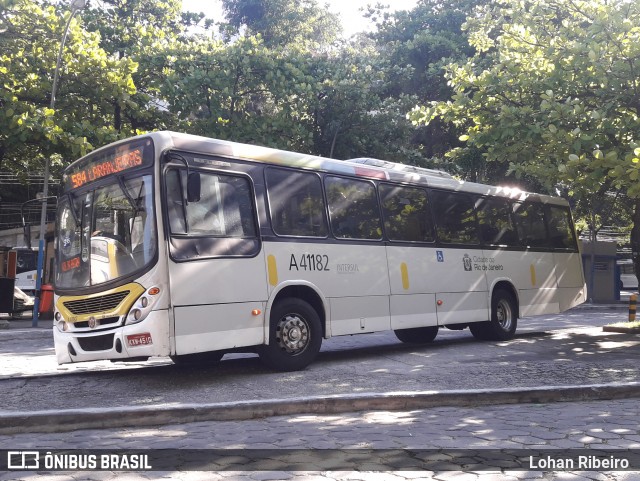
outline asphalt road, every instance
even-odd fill
[[[368,393],[468,389],[485,389],[558,385],[579,386],[589,384],[623,383],[639,381],[640,338],[636,335],[603,333],[600,325],[626,320],[625,310],[599,309],[577,309],[560,315],[521,319],[518,337],[508,342],[478,342],[466,331],[441,331],[434,343],[419,346],[400,343],[391,332],[336,338],[325,341],[319,358],[305,371],[290,373],[278,373],[267,370],[254,355],[227,355],[220,364],[209,366],[175,366],[167,358],[145,363],[128,364],[104,362],[57,366],[49,335],[34,336],[11,330],[0,335],[0,397],[3,411],[25,412],[77,408],[109,408],[158,405],[169,406],[184,403],[211,403]]]

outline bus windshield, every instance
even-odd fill
[[[57,288],[65,289],[94,286],[125,277],[148,266],[156,254],[156,231],[152,193],[152,175],[147,174],[134,177],[112,177],[112,181],[80,194],[69,193],[60,199],[56,224],[57,228],[56,271],[55,283]]]

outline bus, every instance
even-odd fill
[[[481,340],[508,340],[514,337],[519,317],[562,312],[585,301],[586,291],[580,253],[568,203],[561,198],[457,180],[444,172],[367,158],[344,161],[166,131],[142,135],[105,146],[69,165],[64,172],[57,212],[55,240],[55,351],[59,364],[98,360],[138,360],[167,355],[176,362],[218,362],[226,352],[255,352],[269,368],[285,371],[300,370],[312,363],[323,341],[332,337],[392,330],[401,342],[431,343],[441,328],[468,329]]]

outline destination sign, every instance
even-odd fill
[[[141,166],[147,160],[152,158],[152,145],[149,139],[143,144],[139,142],[135,144],[123,146],[119,146],[100,155],[95,157],[91,157],[72,167],[63,177],[63,181],[66,189],[74,189],[78,188],[107,176],[120,173]]]

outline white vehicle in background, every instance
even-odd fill
[[[636,276],[634,266],[632,260],[628,259],[617,260],[617,264],[620,271],[620,276],[621,288],[624,290],[638,290],[638,280]]]
[[[33,296],[36,290],[37,262],[38,252],[27,247],[17,247],[11,250],[17,251],[16,268],[16,273],[15,286],[28,295]]]
[[[32,296],[28,295],[18,287],[14,287],[14,312],[19,314],[28,311],[32,310],[34,305],[34,299]]]

